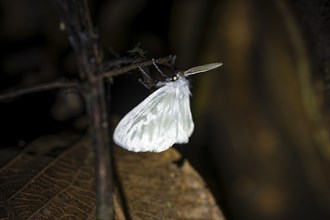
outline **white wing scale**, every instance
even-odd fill
[[[151,151],[156,152],[160,152],[165,150],[172,146],[175,143],[187,143],[189,138],[193,131],[194,127],[190,107],[190,96],[189,83],[183,76],[179,76],[178,80],[171,82],[162,83],[163,86],[158,89],[133,109],[120,121],[115,130],[113,137],[115,143],[130,151],[139,152]]]

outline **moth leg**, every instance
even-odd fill
[[[166,75],[160,70],[155,61],[155,59],[152,59],[153,64],[159,73],[164,77],[168,78],[168,76]]]
[[[176,55],[173,55],[171,61],[171,66],[174,67],[176,59],[177,58]]]
[[[153,79],[152,78],[143,68],[139,67],[138,67],[141,73],[142,73],[143,79],[144,80],[140,79],[139,78],[139,82],[148,89],[150,90],[151,89],[156,85]]]
[[[145,87],[149,90],[153,89],[151,88],[153,87],[148,84],[144,82],[145,81],[141,79],[137,80]]]
[[[140,66],[138,67],[142,74],[144,78],[146,78],[152,80],[151,76],[142,68]]]

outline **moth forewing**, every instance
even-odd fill
[[[184,72],[184,76],[187,76],[202,72],[210,71],[211,70],[219,67],[223,64],[221,63],[209,63],[211,64],[207,64],[191,68],[188,70]]]

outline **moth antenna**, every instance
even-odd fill
[[[209,63],[211,64],[207,64],[191,68],[189,70],[185,71],[184,70],[184,75],[187,76],[192,75],[198,73],[209,71],[211,70],[219,67],[222,66],[222,63]]]

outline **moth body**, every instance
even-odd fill
[[[176,143],[188,143],[190,137],[194,129],[194,124],[190,108],[190,90],[189,82],[186,78],[186,76],[201,72],[204,72],[219,67],[221,63],[214,63],[192,68],[184,72],[180,72],[171,78],[173,79],[157,83],[158,89],[150,95],[138,105],[125,115],[123,119],[118,123],[113,135],[113,139],[116,144],[130,151],[139,152],[160,152],[169,148]]]

